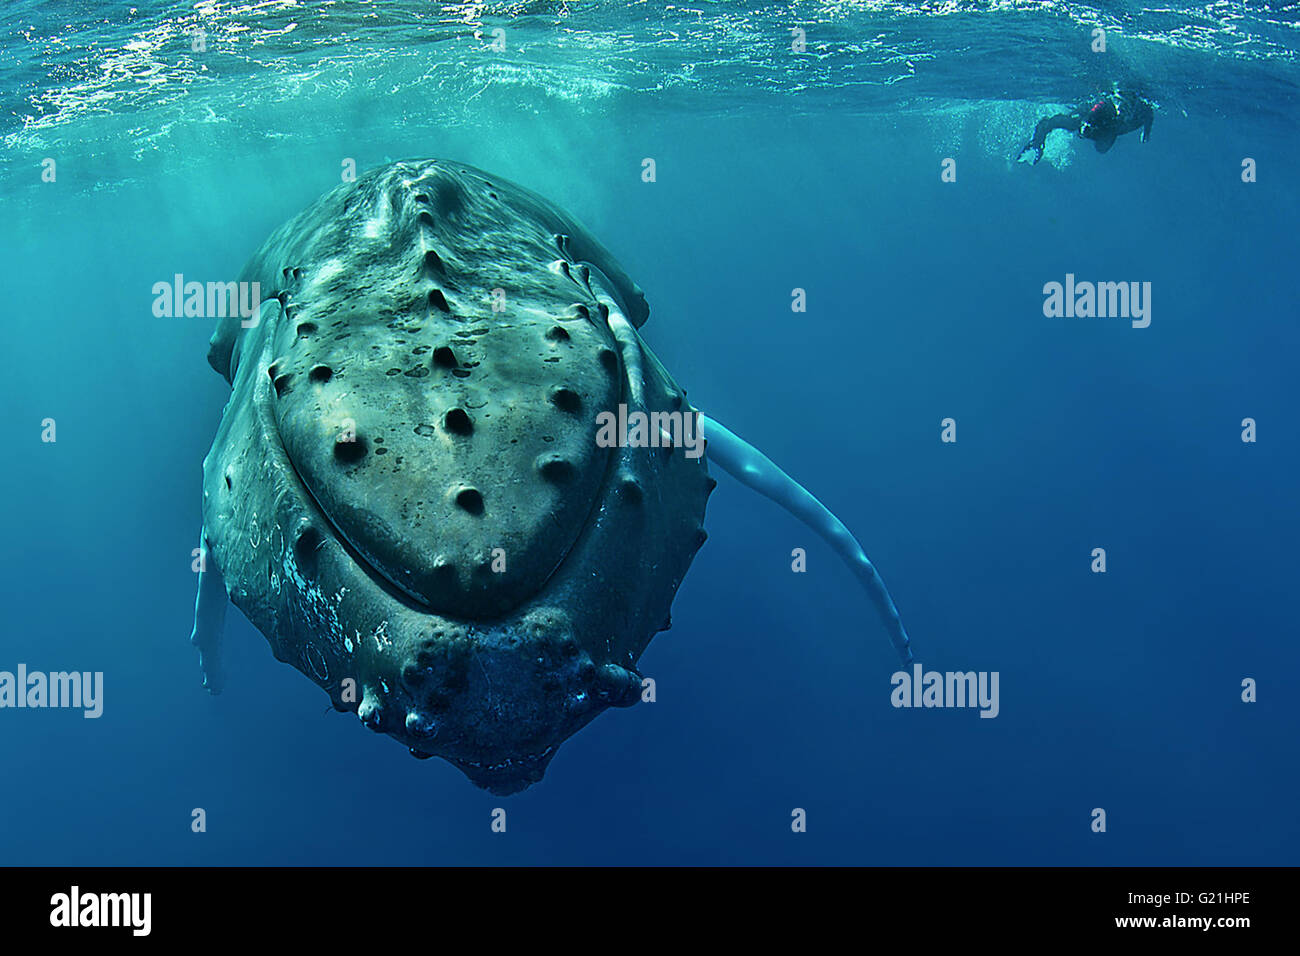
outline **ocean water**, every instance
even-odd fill
[[[607,3],[235,2],[10,3],[0,11],[0,205],[5,317],[0,669],[103,672],[103,713],[0,708],[0,862],[8,864],[1294,864],[1297,860],[1297,472],[1297,95],[1300,8],[1289,2],[1070,5],[1058,2]],[[890,587],[925,668],[999,674],[999,712],[891,706],[896,657],[856,581],[817,535],[716,468],[705,544],[639,666],[657,685],[657,702],[605,713],[563,745],[539,785],[509,798],[480,791],[443,760],[419,761],[329,703],[235,610],[226,620],[226,691],[207,696],[190,641],[203,462],[229,389],[205,362],[211,320],[153,316],[154,282],[232,279],[273,228],[340,181],[341,169],[423,156],[463,160],[539,192],[585,222],[645,290],[652,314],[641,333],[696,406],[746,437],[824,501],[859,537]],[[1034,168],[1012,161],[1037,119],[1115,84],[1139,88],[1158,108],[1149,143],[1124,135],[1107,155],[1061,132]],[[1044,316],[1044,284],[1084,280],[1150,282],[1150,322]],[[507,810],[507,832],[491,831],[494,809]],[[807,571],[792,571],[792,549],[806,549]]]

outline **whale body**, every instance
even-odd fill
[[[636,663],[654,634],[669,626],[671,600],[703,542],[705,503],[716,484],[708,460],[786,508],[823,536],[867,589],[902,660],[911,660],[908,639],[885,587],[854,537],[817,499],[734,433],[695,410],[638,333],[650,313],[644,295],[603,245],[566,213],[522,187],[460,163],[423,160],[389,164],[334,189],[272,233],[239,277],[266,295],[254,319],[222,318],[211,338],[208,361],[233,388],[203,470],[202,560],[193,635],[208,690],[221,691],[220,641],[228,598],[266,638],[275,656],[302,672],[368,728],[398,740],[416,757],[441,756],[495,794],[513,793],[539,781],[560,744],[604,710],[637,703],[644,688]],[[600,422],[659,422],[653,442],[599,442]]]
[[[643,684],[634,664],[652,636],[667,624],[673,596],[704,536],[701,519],[713,482],[702,457],[688,458],[680,450],[598,446],[596,418],[601,411],[689,412],[684,395],[632,330],[649,315],[644,296],[607,251],[580,224],[531,192],[470,167],[442,161],[396,162],[338,187],[276,231],[249,262],[239,281],[259,283],[266,298],[255,323],[223,318],[210,341],[209,363],[230,381],[233,391],[203,470],[205,568],[284,660],[318,683],[338,709],[355,711],[366,726],[399,740],[417,756],[440,755],[493,792],[513,792],[539,779],[559,744],[604,709],[637,701]],[[207,680],[220,688],[214,645],[205,649]]]

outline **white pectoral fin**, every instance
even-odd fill
[[[698,420],[706,441],[706,454],[709,460],[749,487],[780,505],[819,534],[852,570],[872,601],[901,660],[906,664],[912,661],[910,642],[895,605],[880,576],[859,543],[843,523],[808,491],[758,450],[713,419],[701,414]]]
[[[208,553],[204,536],[204,562],[199,577],[191,642],[199,651],[203,685],[211,694],[219,694],[222,688],[222,677],[220,652],[228,601],[228,597],[222,575]]]

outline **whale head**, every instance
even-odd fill
[[[432,160],[393,163],[340,186],[275,231],[247,265],[240,281],[260,283],[264,300],[255,320],[222,319],[211,340],[208,361],[231,382],[232,394],[203,471],[206,545],[234,602],[267,638],[275,654],[323,687],[338,710],[354,712],[366,727],[399,740],[417,757],[442,756],[493,792],[512,793],[538,780],[560,744],[607,707],[635,704],[643,689],[637,661],[653,634],[666,626],[673,596],[704,536],[701,523],[712,482],[703,458],[674,450],[597,442],[599,416],[618,410],[690,413],[685,396],[633,330],[649,316],[644,296],[605,248],[571,217],[529,191],[468,166]]]

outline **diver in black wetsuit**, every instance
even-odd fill
[[[1053,130],[1060,129],[1078,133],[1081,138],[1092,140],[1098,152],[1107,152],[1119,135],[1141,129],[1140,140],[1145,143],[1149,137],[1154,113],[1150,103],[1134,92],[1116,91],[1077,108],[1069,114],[1057,114],[1040,120],[1029,143],[1022,149],[1017,160],[1023,161],[1027,156],[1032,156],[1031,162],[1035,164],[1041,159],[1047,135]]]

